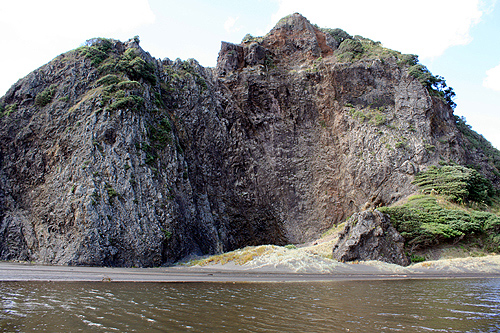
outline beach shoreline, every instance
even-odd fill
[[[318,282],[341,281],[380,280],[424,279],[459,279],[482,278],[500,278],[500,272],[473,270],[459,272],[447,270],[433,269],[395,272],[364,264],[348,264],[353,268],[350,272],[340,269],[336,272],[323,273],[313,272],[293,272],[279,269],[257,268],[249,269],[232,266],[227,268],[216,265],[212,267],[194,267],[182,266],[147,268],[127,268],[72,266],[51,266],[12,262],[0,262],[0,282],[15,281],[75,282],[145,282],[168,283],[224,282],[229,283],[268,282]]]

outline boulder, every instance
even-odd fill
[[[376,260],[406,266],[410,264],[410,261],[404,250],[404,239],[391,224],[388,216],[376,210],[374,211],[365,211],[353,214],[347,222],[344,230],[340,235],[339,239],[333,249],[333,259],[344,262],[358,260]]]

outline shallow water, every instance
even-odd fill
[[[75,332],[80,331],[111,332],[346,332],[500,332],[500,279],[482,279],[478,280],[418,280],[305,283],[191,283],[184,284],[160,283],[94,283],[0,282],[0,292],[2,311],[0,315],[0,331],[11,332]]]

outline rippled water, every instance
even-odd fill
[[[500,332],[500,279],[478,280],[422,280],[309,283],[195,283],[186,284],[82,283],[0,282],[0,292],[2,311],[0,315],[0,331],[13,332],[69,332],[84,331],[107,332],[351,332],[433,332]]]

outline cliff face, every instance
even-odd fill
[[[261,38],[247,38],[239,46],[223,42],[216,69],[202,68],[194,60],[184,61],[157,60],[141,49],[136,39],[125,42],[95,39],[85,46],[62,55],[17,82],[0,101],[3,109],[0,130],[0,258],[75,265],[151,266],[174,262],[187,255],[228,251],[245,245],[298,243],[309,240],[357,211],[391,203],[414,192],[413,174],[442,160],[480,166],[484,174],[498,184],[497,169],[486,161],[481,152],[465,150],[466,140],[457,128],[452,109],[440,98],[431,96],[421,83],[409,73],[396,51],[366,56],[366,49],[384,51],[378,44],[364,39],[365,56],[334,35],[318,29],[297,13],[281,20],[269,34]]]

